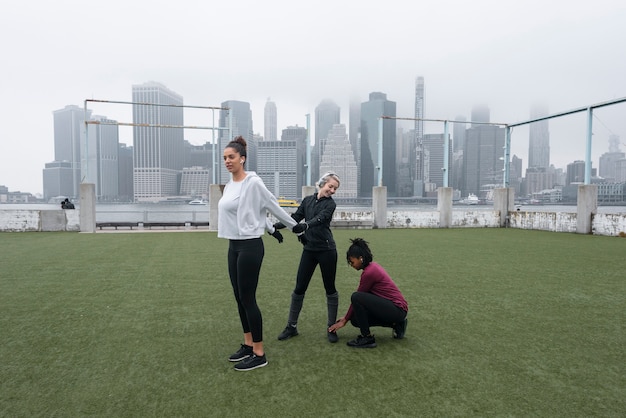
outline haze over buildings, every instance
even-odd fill
[[[0,34],[11,41],[2,46],[5,63],[0,70],[4,100],[0,102],[4,138],[0,142],[0,184],[7,183],[10,189],[43,193],[42,169],[50,163],[50,169],[74,175],[77,160],[58,161],[53,146],[54,111],[71,104],[82,108],[85,98],[132,101],[131,87],[154,79],[185,98],[185,104],[215,107],[228,100],[248,103],[254,124],[249,138],[267,137],[263,113],[268,96],[277,107],[276,133],[289,126],[305,126],[305,114],[311,114],[311,128],[315,131],[314,109],[325,99],[333,100],[342,111],[339,123],[345,124],[359,166],[362,153],[356,140],[361,125],[352,121],[371,92],[382,92],[396,104],[396,116],[407,117],[416,115],[416,77],[424,77],[424,117],[449,120],[463,114],[469,121],[471,108],[481,103],[490,108],[492,122],[514,122],[527,119],[531,103],[543,102],[552,113],[626,96],[626,62],[618,55],[626,46],[626,7],[621,0],[599,0],[593,3],[530,0],[522,3],[446,1],[381,5],[366,1],[322,2],[299,16],[294,4],[277,1],[259,3],[239,0],[219,3],[180,2],[164,5],[141,1],[127,2],[112,0],[106,3],[50,2],[10,2],[0,15]],[[578,115],[550,122],[550,166],[564,170],[569,162],[585,159],[586,116]],[[610,135],[626,138],[625,105],[594,111],[594,138],[592,158],[596,167]],[[522,162],[523,176],[529,163],[529,127],[513,130],[512,151]],[[120,122],[133,121],[131,107],[100,104],[91,109],[93,113]],[[189,131],[183,135],[190,146],[202,147],[211,137],[211,131]],[[185,115],[186,125],[210,125],[211,112]],[[119,142],[133,148],[133,129],[119,128]],[[425,123],[423,134],[442,134],[436,123]],[[405,132],[415,128],[413,121],[396,123]],[[321,22],[332,30],[319,30]]]

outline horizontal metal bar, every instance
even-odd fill
[[[521,122],[510,124],[507,126],[514,127],[524,125],[549,119],[557,117],[564,116],[576,113],[585,112],[590,109],[594,109],[616,104],[626,102],[626,97],[622,97],[622,98],[609,101],[602,102],[592,105],[582,107],[566,111],[561,112],[554,114],[533,119]]]
[[[203,109],[226,110],[230,110],[230,107],[220,107],[200,106],[188,105],[166,104],[162,104],[143,102],[137,102],[119,101],[107,100],[89,99],[85,99],[85,102],[105,103],[120,104],[144,105],[149,106],[173,107],[190,108]]]
[[[470,124],[479,125],[488,125],[507,126],[507,123],[486,122],[464,121],[451,120],[441,119],[433,119],[417,118],[399,117],[385,116],[381,116],[382,119],[408,120],[413,121],[441,122]]]
[[[85,124],[98,125],[104,125],[127,126],[148,127],[171,128],[199,129],[210,130],[229,130],[225,127],[210,127],[202,126],[180,125],[174,125],[152,124],[137,123],[115,122],[110,122],[102,121],[90,120],[85,122]]]

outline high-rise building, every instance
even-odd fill
[[[251,108],[249,103],[235,100],[230,100],[222,103],[221,107],[229,108],[229,110],[220,110],[219,115],[219,124],[220,130],[218,146],[218,161],[221,161],[221,155],[226,145],[235,138],[239,136],[243,137],[247,143],[247,156],[245,166],[246,170],[253,171],[257,171],[257,163],[258,159],[256,145],[253,134],[253,125]],[[216,171],[218,184],[226,184],[230,179],[230,174],[226,169],[224,164],[220,164],[220,169]],[[229,126],[233,130],[229,132]]]
[[[453,151],[463,151],[465,148],[465,144],[466,138],[465,133],[467,127],[465,123],[453,123],[452,129],[453,129]],[[465,116],[460,115],[455,118],[456,121],[465,122],[466,120]]]
[[[333,101],[329,99],[323,99],[315,109],[315,133],[314,137],[315,141],[311,157],[311,176],[313,180],[318,179],[321,174],[319,167],[321,156],[324,151],[324,145],[330,131],[334,124],[340,124],[340,107]]]
[[[357,167],[357,192],[360,186],[361,171],[360,154],[361,156],[360,144],[361,146],[360,136],[361,120],[360,116],[361,102],[360,98],[356,95],[352,95],[350,99],[349,110],[349,138],[354,155]]]
[[[257,173],[271,192],[277,197],[284,197],[290,199],[296,199],[300,197],[302,188],[304,184],[305,152],[307,134],[305,127],[291,126],[283,130],[280,141],[263,141],[258,143],[258,162]]]
[[[397,140],[396,157],[397,170],[396,175],[397,187],[396,192],[398,197],[409,197],[414,196],[414,179],[416,155],[415,134],[414,128],[407,131],[398,126],[396,136]]]
[[[120,142],[118,152],[118,197],[120,201],[128,202],[134,200],[133,183],[133,146],[127,146],[123,143]]]
[[[550,165],[549,127],[549,121],[547,119],[531,123],[529,126],[529,148],[528,167],[539,167],[547,170]],[[532,120],[548,116],[548,111],[547,107],[539,104],[534,104],[531,109],[530,116],[531,120]]]
[[[55,162],[46,163],[43,172],[43,183],[44,199],[48,201],[53,198],[58,197],[73,197],[75,192],[74,187],[74,172],[72,165],[69,161],[53,161]]]
[[[430,188],[433,190],[443,186],[444,172],[444,158],[445,152],[444,134],[424,134],[422,143],[424,151],[424,153],[428,155],[428,162],[426,166],[429,170],[425,171],[424,179],[425,183],[430,183],[434,185]],[[448,161],[450,166],[452,163],[452,142],[450,137],[448,134]]]
[[[268,98],[264,110],[264,140],[276,141],[278,139],[277,134],[277,108],[275,103]]]
[[[84,138],[83,132],[85,131],[85,118],[90,119],[91,115],[90,109],[85,113],[84,109],[75,105],[69,105],[61,109],[53,112],[54,130],[54,147],[55,157],[54,162],[44,168],[44,177],[48,169],[56,171],[63,170],[63,175],[59,171],[55,174],[51,173],[51,177],[48,181],[44,180],[44,186],[47,184],[52,187],[54,183],[53,190],[46,191],[44,187],[44,196],[48,198],[60,195],[75,198],[79,197],[79,185],[81,181],[81,138]],[[67,169],[69,168],[71,175],[71,181],[68,185],[64,183],[68,181]],[[61,184],[56,184],[56,180],[62,182]],[[62,191],[63,193],[56,194],[57,191]]]
[[[150,201],[159,200],[163,197],[178,195],[180,173],[183,167],[184,151],[184,136],[182,128],[164,127],[155,125],[184,126],[183,107],[183,97],[157,82],[145,82],[147,83],[132,86],[133,103],[147,103],[145,104],[133,104],[133,123],[152,126],[133,126],[134,148],[134,196],[136,201]]]
[[[88,124],[86,138],[82,141],[85,145],[81,150],[82,157],[81,172],[81,176],[86,182],[94,184],[96,197],[98,201],[114,201],[118,200],[119,190],[119,183],[118,179],[119,171],[118,162],[119,140],[119,130],[116,120],[111,120],[103,116],[94,115],[91,120],[99,123]]]
[[[358,196],[356,163],[350,142],[344,124],[335,124],[328,134],[320,164],[320,175],[327,172],[331,171],[337,174],[341,182],[339,188],[334,196],[339,199],[344,198],[355,198]]]
[[[526,195],[531,196],[544,190],[553,189],[556,182],[554,170],[547,169],[542,167],[528,167],[526,171],[525,183],[526,185]]]
[[[584,183],[585,179],[585,161],[577,160],[567,164],[566,179],[566,186],[575,183],[580,184]]]
[[[185,141],[184,167],[203,167],[212,170],[213,166],[213,146],[209,141],[202,145],[193,145],[187,141]]]
[[[359,191],[361,197],[372,197],[372,187],[378,186],[379,170],[379,122],[382,116],[396,117],[396,103],[388,100],[386,94],[379,92],[372,92],[369,96],[369,100],[361,104],[361,171]],[[382,185],[386,186],[389,196],[396,196],[396,119],[382,119]]]
[[[425,166],[423,146],[424,126],[424,121],[422,120],[424,117],[424,77],[420,76],[416,78],[415,89],[415,112],[414,116],[415,120],[414,128],[415,138],[414,142],[416,150],[415,153],[415,158],[414,179],[415,177],[414,194],[420,197],[423,196],[424,188],[424,184]]]
[[[199,197],[204,199],[208,198],[209,190],[209,186],[211,182],[211,172],[207,167],[195,166],[193,167],[185,167],[182,171],[180,191],[180,195],[193,197],[195,198]]]
[[[600,156],[599,163],[599,176],[607,180],[614,181],[617,177],[617,169],[616,162],[626,158],[626,154],[620,151],[620,140],[618,135],[610,135],[609,140],[609,152],[604,153]]]
[[[523,177],[522,175],[523,171],[523,160],[516,155],[513,155],[511,159],[510,165],[509,178],[509,187],[514,188],[516,196],[520,196],[522,191],[521,188]]]
[[[462,195],[467,196],[470,192],[480,197],[482,191],[493,189],[494,185],[502,184],[504,163],[505,129],[497,126],[482,124],[474,124],[466,132],[466,146],[463,155]],[[482,119],[481,122],[489,123],[489,120]]]

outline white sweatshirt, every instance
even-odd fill
[[[267,215],[268,211],[278,218],[281,222],[290,228],[296,225],[296,221],[283,209],[279,205],[277,199],[266,187],[261,179],[255,172],[249,171],[244,179],[240,182],[235,182],[231,179],[225,186],[222,197],[218,203],[218,237],[233,240],[241,240],[261,237],[265,231],[274,232],[273,226]]]

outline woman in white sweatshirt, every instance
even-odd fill
[[[229,361],[236,362],[235,369],[241,371],[247,371],[268,365],[263,346],[263,338],[262,315],[256,301],[256,290],[258,285],[260,269],[264,255],[264,246],[261,238],[266,230],[281,243],[284,237],[273,226],[267,215],[268,211],[296,233],[303,233],[305,226],[299,224],[285,211],[280,207],[276,198],[266,187],[260,177],[252,171],[246,172],[244,167],[247,156],[247,143],[240,135],[224,148],[224,165],[233,177],[226,185],[218,205],[218,237],[229,239],[228,262],[228,270],[235,297],[244,334],[244,342],[239,350],[229,357]]]

